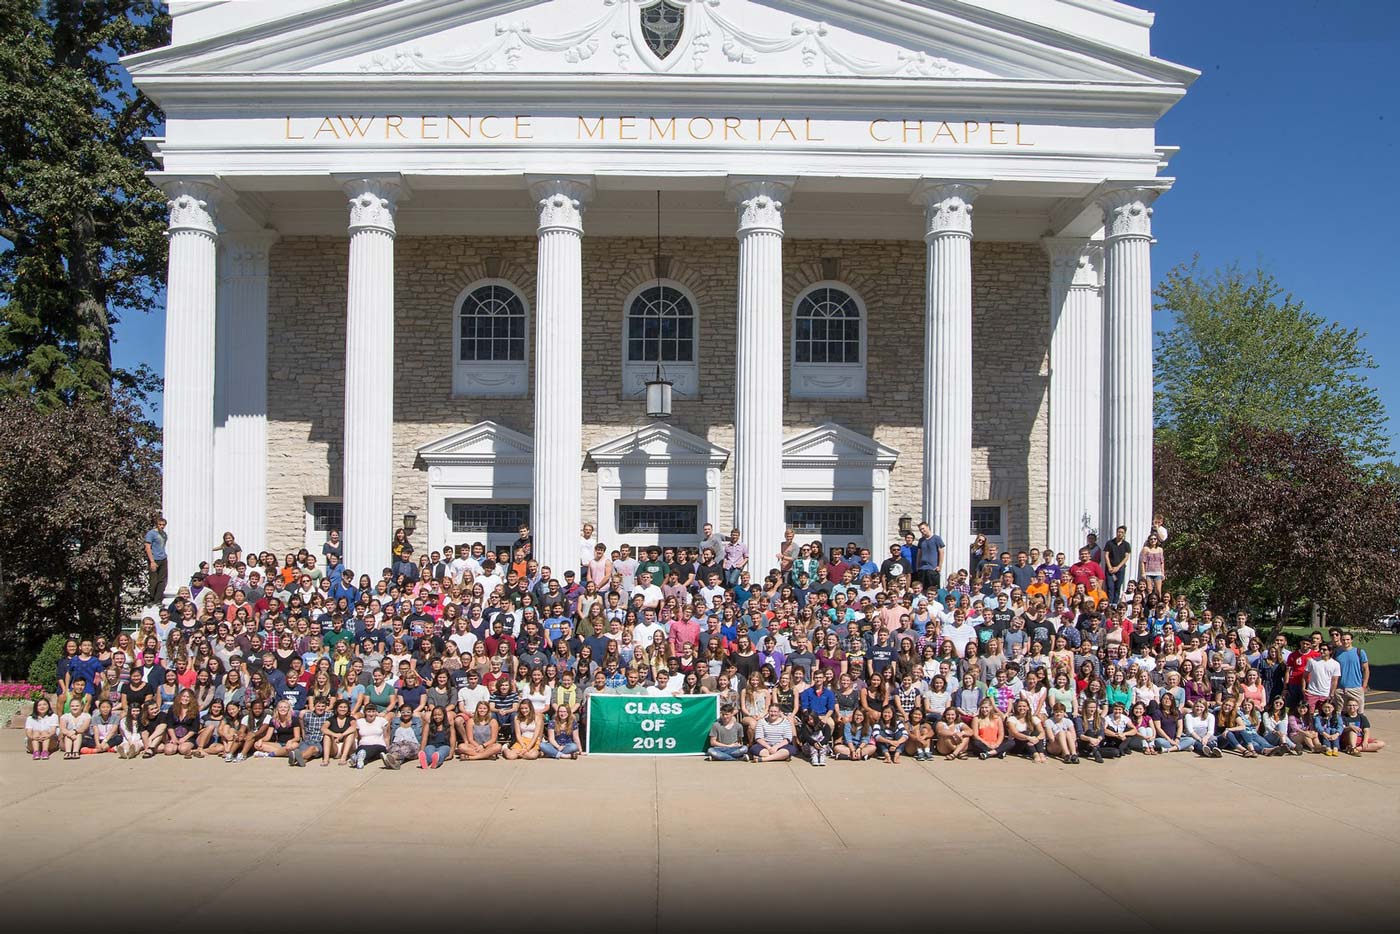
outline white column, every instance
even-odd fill
[[[729,198],[737,203],[739,252],[736,347],[734,477],[733,517],[751,554],[750,573],[759,580],[771,566],[786,526],[782,479],[783,410],[783,210],[792,186],[785,180],[741,180],[730,187]]]
[[[983,184],[964,182],[937,182],[924,185],[918,195],[925,207],[927,256],[923,403],[924,447],[923,503],[929,527],[945,541],[944,577],[967,565],[971,534],[972,362],[972,292],[971,271],[972,203]]]
[[[346,335],[345,398],[343,472],[343,542],[346,567],[377,579],[381,570],[389,564],[393,528],[393,424],[394,260],[395,214],[400,191],[398,180],[372,177],[345,182],[344,191],[349,196],[350,232]]]
[[[1097,531],[1100,505],[1101,450],[1102,308],[1101,280],[1103,243],[1076,238],[1044,238],[1042,242],[1051,261],[1050,291],[1048,508],[1049,536],[1046,544],[1071,556],[1083,542],[1087,531]]]
[[[565,571],[579,567],[578,543],[581,525],[582,395],[582,299],[581,260],[582,220],[584,205],[593,191],[589,180],[578,178],[536,178],[529,183],[539,211],[534,361],[534,440],[532,530],[534,556],[541,566],[549,566],[554,577],[562,580]]]
[[[1152,517],[1153,433],[1152,289],[1150,259],[1152,202],[1160,191],[1135,186],[1106,191],[1099,200],[1105,215],[1105,269],[1103,347],[1103,427],[1101,532],[1110,537],[1119,525],[1127,526],[1127,537],[1137,547],[1145,537]]]
[[[209,559],[216,542],[213,519],[213,408],[215,348],[217,236],[214,214],[216,188],[197,181],[178,181],[163,186],[169,197],[169,238],[163,406],[163,513],[167,520],[169,581],[168,594],[187,583],[201,561]]]
[[[224,235],[220,244],[214,404],[214,527],[216,536],[230,530],[246,552],[266,549],[267,409],[267,345],[268,255],[278,235],[273,230]]]

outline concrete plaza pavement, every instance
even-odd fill
[[[0,900],[9,931],[144,931],[170,924],[181,931],[426,929],[624,931],[929,929],[964,922],[981,931],[1098,929],[1316,931],[1321,924],[1382,922],[1394,915],[1400,872],[1400,746],[1366,757],[1202,760],[1189,754],[1073,766],[1022,761],[933,763],[722,764],[687,758],[591,757],[570,761],[451,763],[439,771],[288,767],[282,761],[120,760],[113,755],[36,763],[20,751],[21,733],[0,732]],[[1400,740],[1400,710],[1376,710],[1372,717],[1378,736]]]

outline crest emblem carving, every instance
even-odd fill
[[[685,8],[668,0],[660,0],[656,3],[639,9],[641,31],[646,45],[658,59],[665,60],[678,45],[685,24]]]

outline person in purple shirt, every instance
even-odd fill
[[[741,530],[736,527],[731,530],[730,539],[724,546],[723,566],[726,584],[731,588],[739,584],[742,571],[747,568],[749,560],[749,546],[745,543],[740,541]]]

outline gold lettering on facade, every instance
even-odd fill
[[[586,137],[592,139],[606,139],[605,132],[604,118],[599,117],[593,127],[588,126],[587,118],[580,116],[578,118],[577,135],[576,139],[582,139]]]
[[[813,118],[779,116],[751,117],[668,116],[553,116],[536,126],[537,118],[529,114],[472,116],[466,115],[427,114],[406,118],[418,122],[417,133],[405,129],[405,116],[395,114],[369,115],[283,116],[283,140],[357,140],[379,135],[375,122],[383,123],[383,139],[438,141],[485,139],[535,140],[539,130],[546,139],[558,139],[573,118],[576,141],[672,142],[680,140],[691,142],[826,142]],[[874,118],[865,125],[865,134],[875,143],[896,146],[947,146],[1030,147],[1035,145],[1020,122],[996,121]],[[834,125],[843,132],[860,132],[846,120],[836,120]]]
[[[940,121],[938,128],[935,131],[930,141],[933,145],[939,141],[940,137],[946,135],[949,141],[955,144],[959,142],[954,132],[946,121]]]
[[[672,117],[666,119],[664,125],[656,118],[649,118],[649,135],[651,139],[667,139],[674,140],[676,137],[676,118]]]

